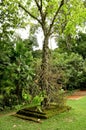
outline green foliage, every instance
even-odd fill
[[[40,106],[41,106],[41,104],[44,99],[44,98],[41,94],[36,96],[35,96],[32,101],[32,103],[35,107],[35,105]]]
[[[30,102],[32,98],[32,96],[28,93],[23,90],[22,92],[22,96],[25,101]]]
[[[84,61],[82,57],[77,54],[73,54],[73,52],[68,58],[66,61],[66,66],[67,64],[66,69],[68,70],[65,71],[66,77],[68,81],[67,82],[67,88],[70,89],[74,89],[72,88],[77,89],[81,87],[80,80],[82,75],[84,71]]]
[[[35,0],[33,1],[29,0],[25,1],[21,0],[19,4],[20,9],[21,9],[27,14],[30,16],[28,23],[32,25],[34,23],[35,27],[37,26],[36,30],[40,25],[42,29],[44,33],[44,34],[49,33],[51,36],[52,32],[53,32],[53,34],[59,33],[60,35],[65,34],[66,36],[70,34],[74,36],[76,33],[76,28],[77,26],[81,26],[83,22],[85,22],[86,13],[86,9],[84,5],[84,2],[80,0],[74,0],[76,1],[70,0],[71,1],[59,0],[50,0],[52,1],[46,0],[41,1]],[[33,19],[37,21],[37,22],[33,22],[32,18]],[[60,5],[62,5],[61,8],[60,7],[59,9]],[[50,33],[51,31],[51,34]]]
[[[26,43],[28,42],[24,43],[20,38],[19,40],[15,41],[14,45],[10,47],[10,43],[11,44],[9,40],[9,44],[7,44],[3,42],[2,41],[3,45],[2,43],[3,46],[3,50],[1,50],[3,54],[3,57],[0,57],[1,64],[0,65],[0,83],[1,83],[0,85],[1,89],[0,87],[0,92],[5,95],[10,95],[5,99],[9,100],[9,96],[14,95],[14,96],[16,95],[18,100],[17,104],[22,98],[22,90],[24,89],[28,89],[29,91],[30,85],[30,84],[32,81],[33,83],[32,78],[34,75],[34,69],[32,67],[32,63],[33,59],[32,52],[29,50],[28,52],[28,47],[26,46],[30,46]],[[9,49],[9,47],[10,48],[10,52]],[[5,48],[4,46],[5,44]],[[7,53],[4,53],[5,52]]]
[[[86,59],[86,33],[79,32],[78,37],[76,37],[76,39],[74,40],[76,40],[74,45],[73,45],[72,49],[74,52],[79,54],[82,55],[83,58]]]
[[[83,1],[79,0],[74,0],[76,1],[70,0],[71,1],[59,0],[42,0],[36,0],[28,1],[30,0],[25,1],[21,0],[23,1],[19,1],[19,8],[20,8],[27,14],[33,19],[37,21],[38,22],[33,24],[37,25],[39,25],[35,27],[41,27],[44,35],[43,49],[42,58],[42,62],[41,69],[40,73],[42,73],[37,77],[41,77],[37,80],[40,80],[40,82],[39,86],[41,87],[41,91],[45,90],[47,95],[47,98],[49,98],[51,97],[50,90],[52,94],[52,91],[55,90],[57,91],[56,84],[56,76],[52,71],[50,67],[49,61],[50,57],[50,52],[48,46],[49,43],[48,42],[51,35],[57,33],[57,32],[62,35],[63,32],[66,35],[72,34],[73,36],[76,32],[76,26],[81,24],[85,19],[84,18],[86,15],[86,10],[83,4]],[[54,75],[52,79],[54,79],[50,81],[51,77],[51,75]],[[56,70],[54,68],[53,72]],[[45,107],[47,103],[48,102],[46,102]],[[32,23],[34,22],[32,21],[31,21]],[[61,72],[60,75],[62,75]],[[55,84],[52,83],[54,83],[55,81]],[[53,87],[53,90],[52,89]]]
[[[86,81],[85,74],[86,70],[85,69],[85,62],[82,57],[83,56],[81,56],[78,54],[73,53],[69,54],[65,52],[65,53],[60,54],[57,52],[59,51],[55,52],[54,51],[53,56],[54,57],[53,62],[54,68],[57,68],[62,75],[61,78],[61,83],[63,84],[63,88],[66,89],[66,88],[69,89],[80,89],[85,88],[85,79]]]
[[[57,55],[56,53],[57,60],[53,62],[55,62],[57,65],[59,63],[63,70],[64,70],[64,71],[65,76],[63,77],[68,76],[64,79],[66,79],[66,86],[69,90],[70,89],[76,88],[85,89],[86,85],[85,84],[86,77],[85,73],[86,73],[85,67],[86,57],[85,59],[86,55],[86,50],[85,46],[86,40],[86,34],[81,32],[79,32],[77,36],[75,38],[70,35],[70,37],[64,37],[59,40],[58,46],[59,46],[57,50],[58,56]],[[58,62],[57,64],[56,62]],[[68,39],[70,40],[67,40]]]
[[[73,36],[71,35],[64,37],[66,36],[62,37],[59,37],[58,44],[59,50],[58,48],[59,53],[68,52],[69,53],[74,52],[80,54],[85,60],[86,56],[86,33],[80,32],[76,35],[78,36],[71,37]]]
[[[28,94],[29,93],[35,97],[34,102],[41,102],[41,99],[42,100],[40,96],[36,96],[41,90],[41,89],[46,90],[47,96],[51,97],[51,93],[49,96],[49,92],[50,90],[52,94],[52,90],[57,91],[56,82],[57,79],[59,80],[65,76],[64,83],[68,86],[71,82],[72,86],[76,86],[77,84],[75,81],[73,85],[72,83],[73,79],[74,81],[74,76],[76,77],[76,81],[81,76],[81,64],[79,64],[80,66],[76,65],[80,62],[81,63],[82,61],[78,55],[71,54],[68,60],[68,56],[65,55],[66,58],[66,62],[63,62],[65,58],[60,56],[59,62],[55,61],[57,59],[54,59],[54,63],[55,69],[49,69],[49,74],[48,72],[48,68],[52,65],[48,66],[49,53],[48,50],[48,41],[50,36],[58,31],[59,34],[63,34],[63,32],[65,36],[68,36],[69,34],[74,35],[76,32],[76,26],[82,24],[85,19],[86,13],[86,9],[83,4],[83,1],[77,0],[73,1],[73,0],[68,1],[60,0],[50,0],[52,1],[46,0],[43,1],[39,0],[7,0],[3,0],[5,1],[0,1],[1,6],[0,7],[1,11],[0,12],[1,13],[0,18],[1,25],[0,34],[0,64],[0,78],[1,84],[0,92],[8,96],[8,100],[12,93],[12,95],[16,95],[19,102],[22,98],[22,97],[27,100],[30,98]],[[41,25],[43,33],[44,33],[44,41],[45,43],[42,58],[42,66],[41,76],[40,76],[38,72],[36,76],[36,81],[34,73],[38,71],[36,69],[34,72],[34,66],[36,65],[32,65],[33,60],[33,56],[35,53],[35,58],[42,54],[39,51],[37,55],[34,51],[32,55],[33,48],[33,44],[36,43],[36,38],[31,35],[30,39],[24,41],[20,39],[15,40],[13,37],[13,33],[15,29],[21,26],[23,21],[24,21],[23,27],[24,25],[24,28],[27,22],[28,18],[24,11],[35,20],[37,20],[37,23],[35,22],[36,27],[29,31],[35,32],[34,30],[38,28],[40,24]],[[43,85],[39,85],[39,79],[42,75]],[[24,89],[28,91],[29,92],[22,95],[22,92]],[[39,61],[37,64],[39,67],[41,61],[39,57]],[[31,21],[28,21],[29,24],[33,23],[32,18]],[[54,72],[58,69],[58,73]],[[84,81],[85,81],[83,77],[82,75],[83,82]],[[40,71],[41,66],[38,70]],[[59,75],[56,79],[57,74]],[[63,70],[64,68],[65,66],[65,71]],[[54,87],[55,85],[56,89]]]
[[[16,28],[20,26],[21,24],[20,20],[20,16],[16,15],[16,14],[20,13],[18,11],[18,5],[16,0],[16,3],[13,2],[15,1],[9,0],[11,1],[7,0],[2,1],[2,0],[0,2],[0,39],[2,40],[3,38],[3,41],[5,37],[5,40],[8,36],[10,39],[14,31],[14,28]]]

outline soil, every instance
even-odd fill
[[[8,116],[13,115],[17,112],[10,112],[6,114],[0,112],[0,117],[5,116],[3,115]]]
[[[85,96],[86,96],[86,91],[82,90],[84,91],[78,91],[74,92],[71,96],[68,96],[68,99],[74,100],[78,100]]]

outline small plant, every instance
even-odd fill
[[[22,95],[23,99],[28,102],[31,102],[32,97],[28,92],[27,94],[24,90],[22,93]]]
[[[40,106],[42,101],[44,100],[44,97],[42,95],[38,95],[34,97],[32,101],[32,104]]]

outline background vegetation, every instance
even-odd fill
[[[70,89],[68,90],[77,89],[86,89],[86,46],[86,33],[77,32],[77,26],[85,26],[86,10],[85,6],[85,2],[81,2],[76,0],[68,2],[63,0],[57,2],[58,8],[55,4],[57,0],[51,1],[45,1],[41,6],[40,1],[35,0],[35,8],[31,7],[31,14],[27,9],[27,4],[29,8],[32,2],[33,1],[26,2],[24,7],[21,5],[24,5],[24,1],[20,2],[23,4],[20,4],[18,0],[7,0],[3,1],[1,0],[0,3],[0,109],[2,110],[7,107],[7,106],[11,108],[19,104],[27,104],[32,102],[36,102],[40,103],[44,101],[45,105],[54,100],[59,103],[60,98],[58,98],[59,93],[63,93],[63,90]],[[44,39],[43,50],[33,50],[34,46],[38,46],[37,39],[35,33],[40,26],[40,24],[42,28],[44,33]],[[27,27],[28,23],[30,27],[29,37],[27,39],[23,39],[15,33],[15,29],[23,28]],[[49,49],[48,44],[49,39],[52,35],[50,34],[56,35],[56,40],[58,47],[54,50]],[[34,24],[32,18],[38,21],[38,23]],[[51,6],[53,6],[53,10],[51,12]],[[31,16],[30,19],[27,15]],[[49,19],[49,22],[46,20]],[[43,8],[39,7],[43,6]],[[22,12],[22,16],[20,15]],[[76,7],[77,4],[77,9]],[[37,19],[40,18],[42,19]],[[51,25],[50,23],[51,20]]]

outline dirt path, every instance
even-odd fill
[[[17,112],[9,112],[6,114],[5,112],[5,114],[0,112],[0,117],[4,116],[8,116],[13,115]]]
[[[85,96],[86,96],[86,91],[78,91],[74,92],[71,96],[68,96],[68,99],[74,100],[78,100]]]

